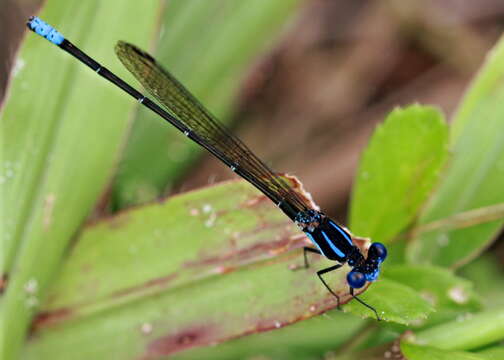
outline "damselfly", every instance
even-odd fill
[[[273,172],[236,137],[226,130],[174,76],[157,64],[154,58],[135,46],[125,42],[118,42],[115,48],[117,55],[125,66],[161,105],[148,98],[94,60],[66,39],[55,29],[37,17],[31,17],[27,23],[28,28],[64,50],[133,97],[143,105],[159,115],[195,142],[206,149],[225,164],[234,172],[249,182],[274,202],[290,219],[296,223],[316,247],[304,247],[304,267],[309,268],[307,252],[315,253],[337,262],[335,265],[318,271],[317,275],[325,287],[336,299],[339,307],[339,297],[326,282],[322,275],[335,270],[347,263],[353,269],[346,275],[350,293],[355,299],[374,312],[378,320],[381,320],[375,309],[354,295],[354,289],[362,288],[368,282],[375,281],[379,275],[381,263],[386,259],[387,251],[384,245],[378,242],[370,244],[366,258],[354,243],[348,231],[321,212],[313,208],[280,176]]]

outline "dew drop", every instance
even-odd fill
[[[153,329],[153,327],[151,323],[143,323],[141,326],[140,330],[142,334],[147,335],[151,333]]]
[[[38,283],[36,279],[32,278],[33,279],[28,280],[24,287],[25,292],[29,294],[33,294],[37,293],[38,289]]]
[[[25,62],[23,59],[19,58],[18,58],[15,63],[12,70],[12,77],[16,77],[24,67],[25,66]]]
[[[469,297],[466,291],[461,287],[454,287],[450,289],[449,288],[448,294],[449,298],[458,304],[463,304],[467,302]]]

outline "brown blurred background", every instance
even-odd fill
[[[416,102],[437,105],[450,118],[468,83],[504,29],[504,0],[463,1],[457,0],[408,1],[400,0],[375,1],[367,0],[306,0],[297,17],[277,44],[270,52],[261,56],[250,71],[238,97],[236,133],[276,170],[296,174],[321,207],[343,222],[352,180],[360,152],[375,127],[394,106]],[[2,0],[0,17],[0,99],[4,98],[8,78],[16,53],[25,31],[25,19],[37,10],[41,0]],[[190,173],[180,182],[175,191],[185,190],[232,177],[233,173],[205,154]]]
[[[504,29],[504,2],[499,0],[469,1],[452,0],[416,1],[394,1],[312,0],[306,2],[301,14],[275,49],[264,56],[251,72],[239,96],[237,134],[253,149],[257,149],[274,169],[296,174],[325,211],[344,221],[352,181],[360,154],[374,128],[394,107],[415,102],[437,105],[450,118],[471,78],[479,68],[487,51],[492,47]],[[184,188],[191,188],[211,180],[229,178],[232,174],[209,156],[205,156],[200,165],[183,183]]]

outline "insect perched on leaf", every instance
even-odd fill
[[[119,58],[125,66],[161,105],[158,104],[142,94],[94,60],[66,39],[54,28],[37,17],[31,17],[27,24],[28,28],[64,50],[88,66],[98,74],[117,86],[181,131],[190,139],[206,149],[225,164],[234,172],[249,182],[274,202],[291,220],[295,222],[314,244],[314,248],[304,247],[304,267],[309,268],[307,252],[315,253],[337,262],[335,265],[318,271],[317,275],[330,293],[334,295],[339,305],[339,297],[326,282],[322,275],[335,270],[347,263],[353,269],[346,275],[350,294],[361,303],[373,311],[378,319],[380,319],[375,309],[354,295],[354,289],[362,288],[368,282],[375,281],[379,275],[381,263],[386,259],[387,251],[382,243],[371,243],[366,258],[353,242],[349,232],[321,212],[315,209],[297,194],[295,190],[283,179],[266,166],[246,145],[233,135],[215,118],[200,103],[178,80],[158,64],[153,57],[131,44],[119,41],[115,49]]]

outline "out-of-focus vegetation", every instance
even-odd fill
[[[504,41],[500,41],[504,8],[498,1],[485,0],[476,6],[464,1],[417,3],[397,1],[367,2],[231,0],[147,2],[87,1],[83,3],[49,0],[40,15],[86,52],[132,83],[136,83],[115,58],[112,47],[119,38],[149,49],[218,116],[235,127],[240,137],[275,169],[295,172],[327,213],[342,218],[350,195],[348,223],[355,235],[386,243],[390,251],[381,278],[360,296],[378,310],[385,321],[377,323],[370,311],[354,301],[343,306],[344,313],[332,309],[336,305],[313,273],[330,262],[314,258],[313,270],[291,271],[303,259],[300,250],[307,239],[274,206],[243,180],[213,185],[229,175],[219,163],[201,155],[201,150],[60,50],[32,34],[27,34],[18,56],[13,54],[24,24],[2,22],[10,28],[0,55],[2,63],[11,64],[11,83],[1,113],[2,273],[0,304],[4,358],[52,359],[201,358],[369,359],[402,356],[411,359],[499,359],[504,352],[498,342],[504,339],[504,281],[502,269],[502,245],[496,242],[504,221]],[[329,278],[336,291],[348,302],[344,268]],[[20,15],[38,2],[5,6]],[[175,192],[183,193],[160,202],[147,202]],[[210,183],[204,190],[186,191]],[[399,107],[414,102],[430,104]]]

